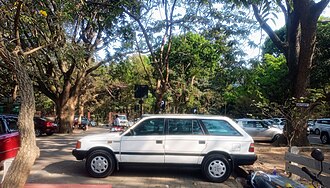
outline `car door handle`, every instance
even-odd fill
[[[199,144],[204,144],[207,143],[203,140],[199,140]]]
[[[156,140],[156,144],[162,144],[163,143],[162,140]]]

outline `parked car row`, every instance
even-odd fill
[[[44,134],[48,135],[49,136],[54,134],[57,130],[57,124],[56,124],[50,120],[49,120],[45,118],[38,117],[34,117],[34,126],[36,138]],[[18,131],[17,120],[18,122],[18,116],[16,115],[10,115],[2,114],[0,116],[4,122],[6,122],[8,128],[10,132],[17,131]]]
[[[283,129],[281,129],[279,128],[274,126],[267,121],[258,119],[253,119],[246,118],[242,119],[236,119],[237,124],[241,126],[255,141],[268,141],[273,142],[277,140],[283,133]]]
[[[92,120],[90,120],[86,117],[81,117],[79,122],[79,116],[75,116],[74,119],[74,123],[72,127],[72,129],[81,129],[86,130],[87,128],[87,126],[92,126],[92,127],[96,126],[96,122]]]

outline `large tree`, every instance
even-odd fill
[[[21,144],[18,153],[9,169],[1,186],[5,188],[15,187],[20,188],[24,186],[35,159],[39,156],[39,149],[36,144],[34,129],[33,117],[35,112],[35,102],[33,86],[26,67],[28,62],[27,60],[30,55],[50,44],[51,43],[43,43],[32,46],[25,46],[23,34],[22,25],[29,24],[29,20],[35,16],[30,14],[31,5],[36,5],[33,1],[7,1],[6,2],[0,1],[0,55],[1,59],[0,63],[4,63],[6,67],[9,67],[14,70],[13,73],[16,76],[19,90],[19,95],[21,99],[21,104],[18,119],[18,126],[20,133]],[[35,15],[39,16],[39,13],[35,11]]]
[[[83,84],[88,81],[88,75],[109,59],[110,55],[103,59],[98,58],[96,53],[103,50],[103,54],[109,55],[106,49],[116,38],[116,33],[114,28],[120,29],[120,21],[125,22],[124,18],[118,18],[120,11],[113,9],[106,9],[102,6],[86,4],[84,1],[73,1],[67,2],[55,1],[46,1],[37,3],[36,9],[41,10],[44,20],[36,19],[31,19],[29,25],[24,25],[24,33],[25,45],[32,46],[49,41],[56,41],[57,45],[48,46],[29,58],[31,67],[31,72],[36,88],[54,101],[56,108],[56,113],[60,123],[60,132],[63,133],[72,131],[71,127],[73,123],[73,119],[76,107],[78,103],[81,92],[87,84]],[[34,9],[32,7],[30,14],[33,14]]]
[[[169,60],[172,46],[172,39],[175,35],[189,31],[192,32],[201,32],[207,30],[212,30],[212,33],[219,33],[228,35],[246,33],[247,29],[237,28],[238,24],[233,22],[233,20],[243,20],[245,17],[238,12],[233,11],[221,12],[217,11],[211,6],[210,1],[192,0],[177,0],[171,1],[167,0],[139,1],[126,1],[124,0],[119,2],[124,2],[121,8],[123,11],[129,18],[128,20],[132,21],[133,36],[135,40],[134,46],[139,53],[149,53],[152,65],[154,66],[156,74],[148,77],[150,78],[153,76],[157,79],[156,85],[148,85],[156,99],[154,109],[155,113],[159,113],[161,104],[166,93],[172,90],[170,83],[170,78],[171,66]],[[97,3],[110,7],[109,3]],[[152,83],[150,80],[148,84]]]
[[[299,99],[306,97],[308,94],[309,81],[316,41],[317,22],[321,14],[328,4],[329,4],[330,0],[322,0],[317,2],[310,0],[280,0],[274,1],[268,0],[264,1],[256,0],[252,1],[242,0],[233,0],[232,2],[245,5],[247,7],[251,6],[253,10],[255,18],[259,23],[261,28],[265,31],[276,46],[285,56],[289,72],[288,75],[290,81],[291,95],[289,96]],[[307,145],[308,141],[306,137],[306,126],[304,121],[300,121],[300,117],[289,119],[287,129],[287,135],[290,141],[289,145]],[[280,11],[284,14],[286,30],[286,36],[284,40],[279,37],[270,26],[267,21],[270,21],[269,16],[276,11]]]

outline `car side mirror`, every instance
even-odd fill
[[[319,149],[313,149],[312,153],[311,154],[312,157],[316,160],[321,162],[324,161],[324,156],[323,152]]]

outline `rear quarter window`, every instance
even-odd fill
[[[231,124],[224,120],[201,120],[209,134],[209,135],[226,136],[237,136],[241,135]]]
[[[13,132],[18,131],[18,127],[17,122],[18,121],[17,118],[13,118],[9,117],[11,118],[6,118],[7,125],[10,132]]]

